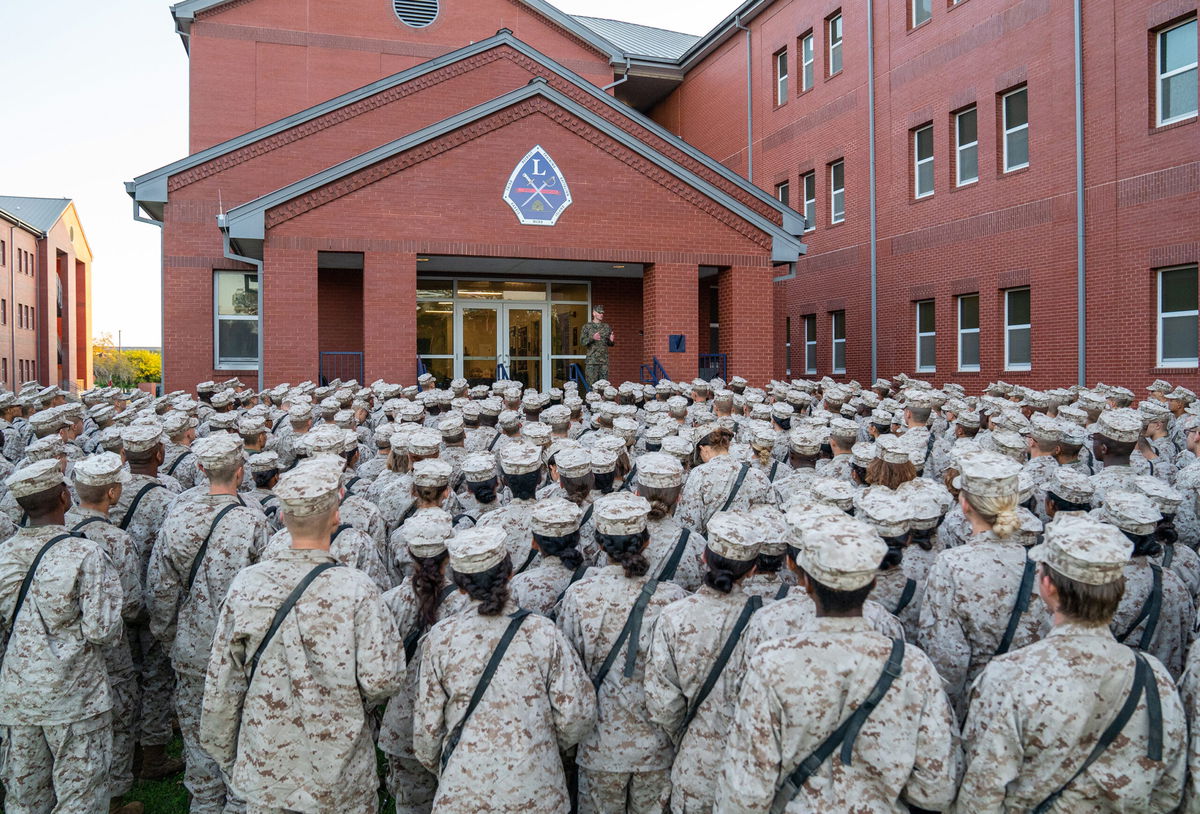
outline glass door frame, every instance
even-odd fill
[[[480,311],[487,310],[495,313],[496,335],[495,343],[496,357],[490,372],[497,374],[499,365],[504,365],[506,374],[512,376],[512,352],[509,314],[513,311],[537,311],[540,315],[540,330],[539,345],[541,352],[536,359],[540,366],[540,381],[526,384],[541,390],[547,389],[547,380],[551,372],[549,302],[456,301],[454,307],[454,376],[465,378],[465,369],[468,362],[493,358],[489,356],[466,356],[463,338],[464,312],[470,310]],[[523,359],[533,359],[536,357],[519,357]]]

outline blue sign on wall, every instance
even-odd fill
[[[566,180],[557,166],[540,145],[535,147],[521,159],[508,181],[503,197],[516,214],[522,225],[554,226],[561,214],[573,202]]]

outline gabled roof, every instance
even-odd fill
[[[794,263],[807,250],[802,241],[774,222],[551,86],[543,78],[537,78],[525,86],[379,147],[234,208],[217,218],[229,250],[240,256],[261,259],[267,211],[387,159],[450,133],[520,102],[539,96],[547,99],[633,152],[669,173],[772,238],[772,261],[778,264]]]
[[[577,15],[573,17],[629,55],[649,57],[674,61],[678,60],[700,37],[680,32],[621,21]]]
[[[634,109],[617,100],[588,81],[518,39],[508,29],[501,29],[496,35],[443,55],[248,132],[142,175],[125,184],[127,193],[134,199],[135,219],[139,208],[157,221],[162,221],[164,207],[168,199],[168,181],[170,177],[384,91],[403,84],[472,56],[500,46],[510,47],[572,83],[599,101],[653,133],[709,170],[780,213],[786,231],[793,235],[801,235],[804,229],[803,219],[799,214],[744,178]]]
[[[72,201],[67,198],[47,198],[12,196],[0,196],[0,209],[9,215],[26,223],[43,233],[49,232]]]

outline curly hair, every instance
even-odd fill
[[[577,505],[582,506],[590,493],[594,483],[593,476],[590,472],[581,477],[570,477],[559,474],[559,484],[566,494],[566,499]]]
[[[583,556],[579,549],[580,533],[578,529],[570,534],[558,537],[545,536],[534,532],[533,537],[541,554],[546,557],[558,557],[566,568],[573,570],[579,567],[583,561]]]
[[[444,575],[444,567],[449,554],[445,551],[433,557],[412,556],[415,567],[412,576],[412,586],[418,605],[418,619],[422,629],[426,629],[436,622],[440,596]]]
[[[724,594],[730,593],[735,583],[749,573],[756,566],[756,560],[740,561],[730,559],[716,553],[710,548],[706,548],[705,553],[706,571],[703,577],[704,584]]]
[[[882,560],[879,566],[879,570],[884,571],[889,570],[900,565],[903,557],[903,551],[908,542],[908,534],[900,537],[884,537],[883,539],[887,547],[887,551]]]
[[[916,479],[917,473],[915,466],[909,461],[897,464],[887,462],[880,458],[875,458],[870,463],[867,469],[867,483],[871,485],[882,485],[894,490],[899,488],[902,484]]]
[[[612,535],[597,533],[596,540],[611,561],[622,566],[627,578],[639,577],[645,575],[649,569],[649,563],[642,552],[649,539],[649,532],[644,529],[641,533],[630,535]]]
[[[476,499],[480,504],[490,504],[494,502],[497,496],[496,492],[498,484],[498,480],[496,476],[484,481],[466,481],[466,485],[469,491]]]
[[[651,507],[649,515],[651,520],[658,520],[670,515],[678,501],[682,490],[681,486],[662,488],[650,487],[639,484],[637,488],[637,494],[650,502]]]
[[[1122,533],[1135,545],[1130,557],[1137,557],[1141,556],[1152,557],[1159,556],[1162,552],[1162,545],[1156,537],[1156,533],[1141,535],[1135,534],[1122,530]]]
[[[481,616],[499,616],[510,596],[509,582],[513,569],[511,557],[507,553],[502,561],[488,570],[477,573],[461,573],[451,568],[451,579],[455,586],[465,591],[474,600],[480,603],[478,611]]]

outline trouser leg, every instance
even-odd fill
[[[7,791],[5,802],[5,811],[11,814],[48,814],[54,806],[53,771],[53,757],[42,728],[37,726],[10,726],[4,728],[2,751],[0,755],[0,776]]]
[[[110,797],[117,798],[129,793],[133,784],[133,771],[134,749],[136,738],[136,717],[139,705],[138,696],[138,682],[135,675],[110,685],[113,700],[112,719],[112,755],[110,785]]]
[[[165,746],[171,742],[173,731],[171,722],[172,696],[174,677],[170,663],[160,644],[146,625],[136,625],[129,628],[131,652],[137,666],[140,686],[139,704],[135,734],[138,741],[144,746]]]
[[[431,811],[437,785],[436,778],[417,760],[389,755],[388,762],[387,789],[394,799],[396,814],[427,814]]]
[[[179,673],[175,692],[177,713],[182,736],[185,765],[184,784],[192,798],[190,814],[224,814],[226,801],[226,785],[218,764],[202,748],[199,741],[200,721],[205,677]]]

